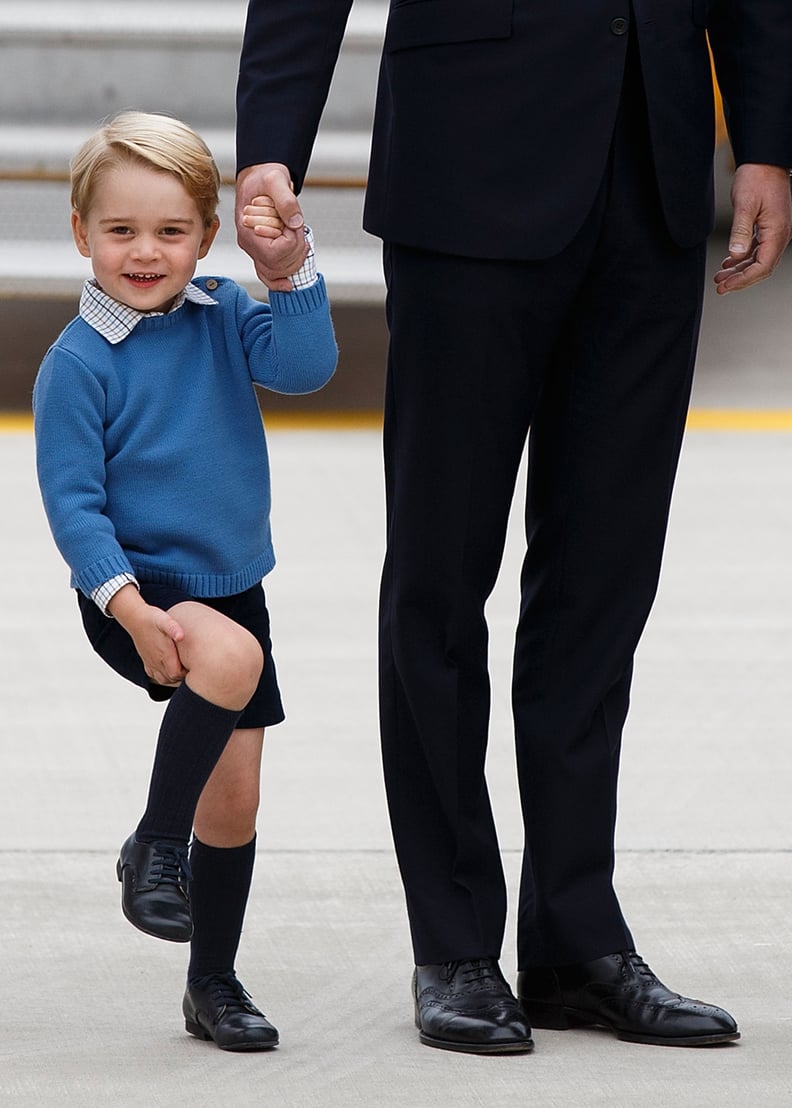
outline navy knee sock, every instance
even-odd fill
[[[222,974],[233,972],[251,882],[255,856],[256,836],[248,844],[233,848],[219,848],[208,846],[197,839],[193,840],[190,857],[192,876],[190,891],[191,909],[194,927],[188,976],[190,983],[212,974]]]
[[[151,777],[146,810],[136,830],[136,838],[143,843],[162,839],[189,842],[196,807],[202,791],[235,728],[240,713],[217,706],[193,692],[185,682],[177,688],[170,700],[161,724]]]

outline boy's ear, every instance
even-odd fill
[[[86,228],[78,212],[73,211],[71,217],[71,228],[75,244],[80,254],[90,258],[91,254]]]
[[[205,257],[209,250],[214,240],[220,225],[219,217],[215,215],[210,225],[205,230],[199,247],[198,258],[201,259]]]

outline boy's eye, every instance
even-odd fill
[[[131,229],[128,227],[122,225],[111,227],[111,233],[119,235],[126,235],[131,233]]]
[[[175,236],[179,235],[183,233],[182,229],[178,227],[164,227],[162,233],[165,235],[171,236]]]

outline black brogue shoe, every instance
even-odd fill
[[[676,994],[668,989],[634,950],[610,955],[585,963],[557,967],[527,969],[518,974],[518,995],[527,1017],[536,1027],[561,1030],[597,1026],[613,1031],[619,1039],[636,1043],[671,1046],[705,1046],[731,1042],[740,1038],[736,1022],[724,1009]]]
[[[530,1026],[494,958],[480,958],[416,966],[413,981],[415,1004],[415,1020],[421,1043],[442,1049],[480,1054],[523,1053],[533,1049]]]

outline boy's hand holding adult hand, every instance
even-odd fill
[[[179,686],[189,672],[183,665],[177,646],[184,638],[184,631],[178,622],[166,612],[145,602],[134,585],[130,584],[120,589],[108,602],[108,611],[128,632],[143,663],[146,674],[156,685]]]
[[[298,201],[294,194],[290,175],[286,166],[279,163],[267,163],[248,167],[239,172],[236,188],[236,223],[238,244],[253,260],[257,276],[270,289],[277,291],[292,291],[290,276],[300,268],[308,253],[308,247],[305,241],[303,215]],[[263,197],[269,198],[282,225],[276,235],[272,235],[273,227],[264,226],[244,210]]]
[[[792,236],[792,200],[788,170],[778,166],[746,163],[737,167],[732,188],[733,221],[729,241],[729,253],[714,278],[719,295],[749,287],[769,277],[776,267]]]

